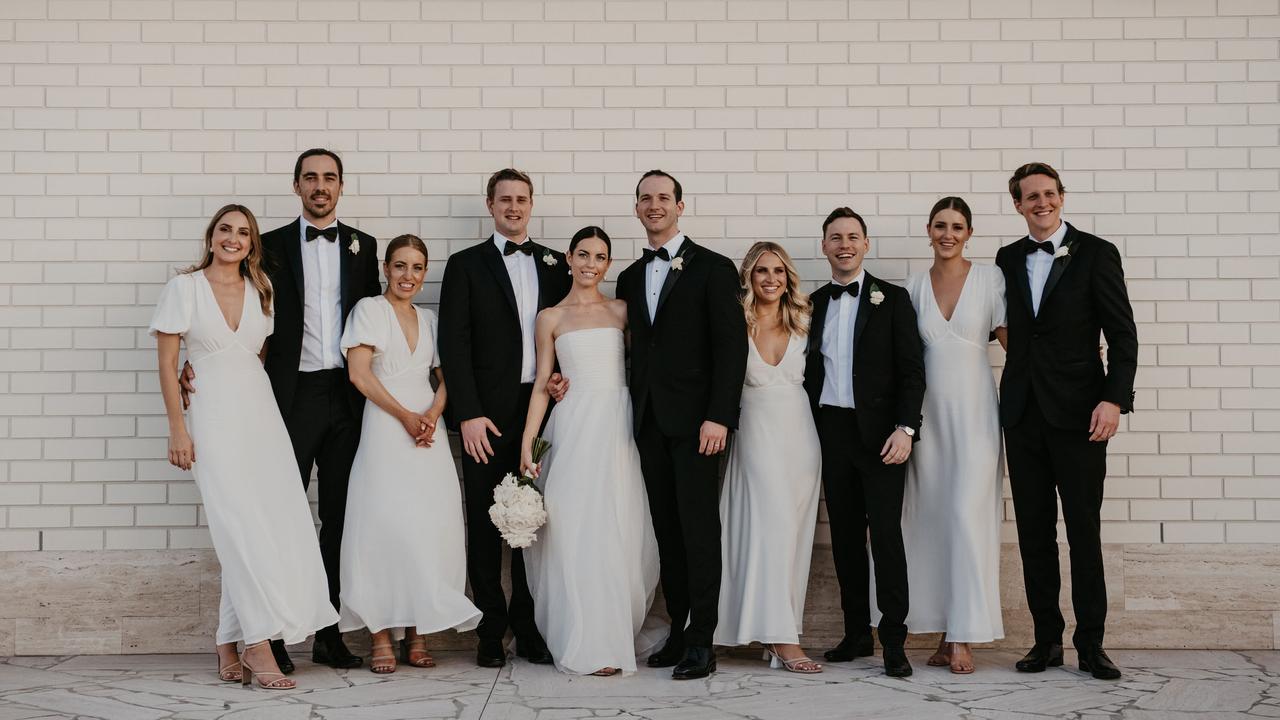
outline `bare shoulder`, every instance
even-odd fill
[[[628,317],[628,306],[626,301],[622,299],[610,299],[607,304],[607,309],[613,318],[615,319],[624,327],[626,326]]]

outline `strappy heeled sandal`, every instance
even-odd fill
[[[240,663],[242,667],[241,681],[243,686],[247,687],[252,683],[255,675],[257,675],[257,685],[263,689],[276,690],[286,690],[296,688],[296,683],[277,670],[275,671],[257,672],[248,661],[248,653],[249,649],[267,645],[269,641],[263,641],[250,646],[246,646],[245,651],[241,658]],[[263,678],[274,678],[269,680]]]
[[[418,635],[410,639],[405,639],[404,642],[406,662],[413,667],[424,668],[436,667],[436,663],[427,650],[425,637]]]
[[[370,669],[373,673],[380,674],[387,674],[394,673],[397,668],[396,658],[392,644],[389,642],[384,644],[374,644],[371,648]],[[385,650],[385,653],[379,654],[379,650]]]
[[[765,645],[765,654],[764,659],[770,660],[771,669],[784,669],[790,672],[801,674],[814,674],[823,672],[822,666],[806,656],[788,660],[781,657],[775,650],[773,645]]]
[[[966,666],[965,662],[958,657],[957,647],[961,643],[951,643],[950,660],[948,664],[951,673],[961,675],[973,674],[975,668],[971,649],[969,652],[969,658]]]
[[[220,680],[224,682],[241,682],[243,674],[242,663],[238,658],[237,660],[224,666],[218,667],[218,675]]]

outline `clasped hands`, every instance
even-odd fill
[[[438,424],[439,414],[429,410],[422,414],[407,411],[398,418],[405,430],[414,439],[416,447],[431,447],[434,441],[434,433]]]

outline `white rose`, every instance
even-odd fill
[[[880,305],[885,299],[884,293],[878,290],[875,290],[869,293],[869,298],[872,305]]]

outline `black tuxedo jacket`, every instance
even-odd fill
[[[878,451],[897,426],[904,425],[916,431],[913,440],[921,438],[921,411],[925,387],[923,350],[917,324],[917,317],[908,293],[904,288],[879,279],[866,272],[860,290],[854,330],[853,387],[858,428],[863,444]],[[805,385],[813,410],[817,411],[825,379],[824,357],[821,350],[827,314],[835,285],[829,283],[810,295],[813,307],[806,362]],[[871,304],[870,295],[873,286],[884,294],[884,300],[878,305]]]
[[[304,272],[302,267],[299,219],[262,235],[265,263],[274,290],[274,333],[269,339],[265,365],[277,403],[283,416],[290,412],[296,387],[302,346],[304,302]],[[380,294],[383,289],[379,280],[376,237],[339,222],[341,302],[343,327],[352,308],[362,298]],[[350,401],[358,423],[362,415],[364,398],[352,384],[349,388]],[[358,252],[351,252],[352,238],[358,238]],[[328,242],[321,237],[313,242]]]
[[[442,368],[448,388],[448,414],[451,427],[456,428],[461,421],[485,416],[500,428],[522,427],[525,419],[520,412],[519,395],[523,354],[522,331],[513,286],[502,256],[490,236],[487,240],[449,256],[443,278],[439,310],[439,346]],[[558,304],[568,292],[571,282],[564,254],[535,243],[534,259],[538,281],[538,310]],[[555,265],[548,264],[546,258],[555,258]]]
[[[1127,294],[1119,252],[1113,244],[1069,225],[1062,244],[1069,248],[1068,256],[1055,259],[1043,290],[1039,315],[1033,313],[1026,261],[1028,237],[1000,248],[996,260],[1006,280],[1008,332],[1007,357],[1001,380],[1001,422],[1006,429],[1020,421],[1032,391],[1049,425],[1063,429],[1088,430],[1093,409],[1103,399],[1119,405],[1123,413],[1132,411],[1138,347],[1135,322]],[[1105,335],[1108,347],[1106,371],[1099,354],[1100,333]]]
[[[708,420],[736,429],[748,352],[745,316],[738,300],[739,284],[736,268],[729,259],[686,238],[678,251],[683,263],[682,270],[671,268],[662,287],[654,320],[650,322],[646,300],[646,263],[638,259],[619,275],[616,286],[617,297],[627,302],[631,347],[630,387],[637,432],[647,406],[652,403],[658,427],[667,437],[697,435],[703,422]]]

